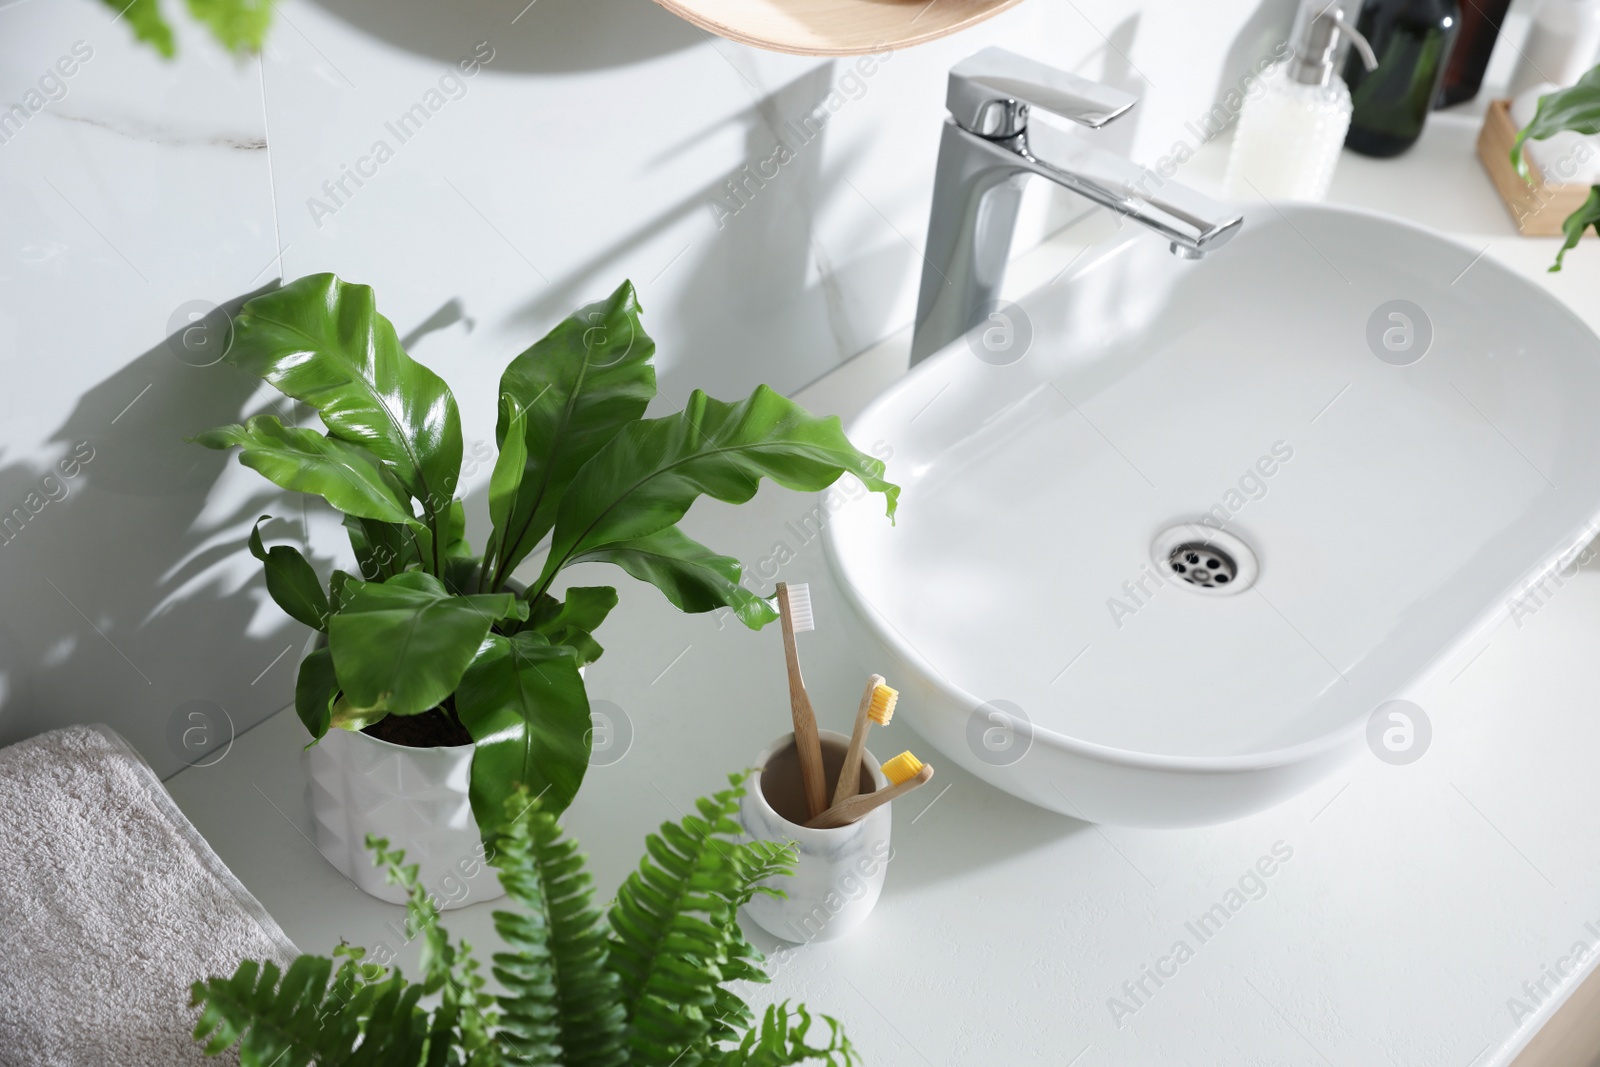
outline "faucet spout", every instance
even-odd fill
[[[1242,225],[1242,217],[1210,198],[1125,158],[1060,131],[1027,123],[1029,103],[1052,109],[1068,84],[1074,106],[1059,109],[1081,125],[1097,126],[1122,114],[1132,102],[1118,100],[1116,91],[1096,86],[1089,90],[1063,73],[1046,70],[1055,94],[1027,83],[1024,77],[997,78],[996,65],[1015,63],[1025,76],[1041,77],[1039,65],[996,49],[988,49],[951,70],[952,117],[946,119],[941,142],[911,357],[914,365],[984,321],[997,300],[1011,246],[1025,178],[1039,176],[1142,225],[1169,241],[1175,255],[1196,260],[1229,241]],[[986,125],[970,130],[962,116],[987,119]],[[1090,108],[1081,101],[1095,98],[1098,106]]]

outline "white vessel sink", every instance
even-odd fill
[[[1408,696],[1474,633],[1505,618],[1510,598],[1593,531],[1600,508],[1600,339],[1544,291],[1461,245],[1397,220],[1337,207],[1256,207],[1233,243],[1201,262],[1179,261],[1159,239],[1132,228],[1074,276],[1021,301],[1034,336],[1026,355],[1008,364],[969,338],[938,352],[874,401],[849,429],[852,439],[890,446],[889,476],[904,487],[897,527],[883,521],[881,501],[860,493],[826,527],[827,553],[869,642],[886,656],[904,717],[945,757],[1028,801],[1091,821],[1160,827],[1214,823],[1261,809],[1306,787],[1367,748],[1368,719],[1381,704]],[[1208,515],[1244,545],[1233,587],[1198,588],[1158,569],[1162,533]],[[1423,323],[1405,352],[1368,344],[1369,319],[1390,300],[1413,301],[1432,323],[1432,341],[1422,359]],[[1404,323],[1380,316],[1378,335]]]

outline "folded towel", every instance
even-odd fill
[[[211,975],[230,975],[244,958],[266,958],[288,963],[297,949],[185,818],[145,761],[107,726],[76,726],[44,734],[0,750],[0,1065],[26,1067],[161,1067],[226,1062],[205,1058],[190,1036],[197,1012],[189,1007],[189,985]]]

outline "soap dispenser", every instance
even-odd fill
[[[1348,37],[1369,71],[1378,63],[1365,38],[1350,24],[1337,0],[1304,0],[1297,17],[1291,57],[1264,75],[1261,91],[1247,97],[1238,121],[1225,179],[1226,192],[1233,199],[1320,200],[1326,195],[1350,124],[1353,108],[1350,91],[1335,72],[1340,45]]]

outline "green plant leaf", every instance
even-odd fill
[[[1586,229],[1593,227],[1600,233],[1600,186],[1591,187],[1590,195],[1582,205],[1564,220],[1563,227],[1565,240],[1549,272],[1559,272],[1562,268],[1565,254],[1578,245]]]
[[[210,1056],[238,1044],[241,1067],[306,1067],[310,1064],[417,1064],[425,1021],[415,1007],[422,987],[412,996],[397,971],[384,978],[384,969],[360,962],[362,950],[340,947],[333,955],[345,958],[335,971],[333,959],[308,955],[298,956],[285,973],[275,963],[244,960],[230,979],[214,978],[191,986],[191,1004],[202,1008],[193,1034]]]
[[[331,609],[319,578],[301,553],[291,546],[276,545],[269,551],[264,548],[258,526],[270,516],[262,515],[252,528],[248,541],[250,553],[263,563],[268,592],[285,613],[315,630],[326,631]]]
[[[768,1006],[759,1026],[746,1031],[737,1047],[717,1051],[706,1061],[720,1067],[786,1067],[818,1061],[830,1067],[851,1067],[861,1062],[837,1021],[827,1016],[812,1017],[803,1004],[790,1008],[787,1002]],[[827,1045],[814,1045],[808,1043],[816,1018],[820,1018],[828,1031]]]
[[[535,590],[543,592],[560,567],[601,547],[635,540],[674,525],[701,494],[730,503],[744,503],[753,497],[763,476],[791,490],[819,492],[847,472],[856,475],[871,490],[884,493],[891,518],[895,510],[899,488],[883,479],[883,463],[858,451],[845,437],[837,417],[819,418],[764,385],[738,404],[723,403],[695,390],[682,413],[629,424],[584,467],[564,492],[547,561]]]
[[[188,0],[188,8],[193,17],[207,27],[218,42],[235,55],[258,52],[262,47],[272,17],[272,0]],[[116,15],[116,20],[126,21],[132,28],[137,39],[151,45],[162,57],[172,58],[176,51],[171,27],[162,16],[158,0],[102,0]]]
[[[385,708],[364,708],[356,706],[343,696],[339,696],[332,702],[329,727],[354,732],[359,732],[386,717],[389,713]]]
[[[456,486],[463,454],[457,402],[441,378],[403,352],[391,323],[377,312],[371,287],[344,283],[330,273],[303,277],[278,290],[250,300],[236,319],[229,362],[268,381],[285,394],[315,407],[333,437],[366,449],[381,461],[431,518],[448,507]]]
[[[438,907],[401,851],[370,835],[366,844],[407,898],[406,938],[420,941],[421,981],[407,982],[399,972],[363,962],[364,949],[342,944],[327,958],[301,955],[285,972],[272,962],[244,961],[231,978],[213,978],[192,986],[192,1004],[201,1008],[194,1035],[209,1056],[237,1046],[242,1067],[502,1067],[507,1064],[546,1067],[788,1067],[810,1062],[852,1067],[860,1063],[837,1021],[786,1002],[772,1005],[757,1019],[738,991],[743,982],[765,982],[760,955],[739,930],[736,910],[768,879],[792,870],[794,846],[741,842],[737,813],[744,777],[730,776],[733,788],[695,802],[694,813],[648,837],[641,865],[624,883],[601,923],[583,856],[562,834],[551,806],[525,787],[508,790],[490,844],[501,882],[518,910],[494,912],[495,927],[507,947],[492,962],[503,993],[490,997],[469,946],[445,934]],[[425,994],[439,997],[431,1014],[419,1006]],[[530,632],[523,641],[554,653]]]
[[[511,617],[526,617],[526,606],[510,593],[453,596],[436,576],[413,570],[380,583],[348,581],[343,609],[329,621],[330,647],[339,684],[351,706],[405,715],[427,711],[451,695],[495,621]]]
[[[117,18],[128,23],[136,39],[150,45],[162,56],[169,59],[175,55],[175,47],[172,29],[162,15],[158,0],[103,0],[106,6],[117,13]]]
[[[458,498],[452,500],[448,506],[441,514],[441,536],[445,558],[460,559],[472,556],[472,549],[466,538],[466,522],[464,502]]]
[[[580,309],[510,363],[501,378],[497,439],[501,449],[491,481],[491,505],[498,549],[495,579],[497,586],[550,530],[567,487],[581,467],[625,427],[642,417],[655,392],[654,343],[639,322],[640,309],[631,282],[624,282],[610,297]]]
[[[511,951],[494,955],[494,974],[507,992],[499,998],[514,1063],[558,1063],[565,1067],[621,1067],[628,1062],[622,1036],[623,1010],[617,999],[617,978],[604,967],[608,944],[601,918],[593,905],[593,886],[575,842],[563,838],[555,817],[525,788],[506,798],[504,831],[493,842],[502,884],[520,912],[497,911],[492,915],[496,930]]]
[[[666,823],[646,840],[646,856],[620,887],[607,917],[614,934],[607,964],[619,977],[632,1064],[666,1067],[747,1024],[751,1014],[743,1001],[720,987],[724,981],[760,979],[758,952],[745,940],[737,924],[737,908],[748,896],[752,876],[765,868],[764,853],[753,854],[737,840],[743,833],[735,818],[743,791],[742,776],[733,776],[733,788],[696,802],[696,812],[677,823]]]
[[[450,1053],[485,1053],[480,1058],[467,1060],[472,1064],[493,1067],[505,1061],[498,1057],[492,1032],[500,1021],[492,999],[482,993],[485,982],[478,972],[479,966],[467,941],[452,942],[441,924],[437,899],[420,883],[417,864],[405,865],[403,851],[390,849],[388,840],[368,834],[365,844],[374,854],[374,864],[387,869],[386,881],[406,891],[407,933],[420,939],[421,992],[441,996],[428,1030],[429,1048],[425,1067],[450,1067],[463,1061]]]
[[[485,567],[503,560],[497,572],[508,576],[522,557],[504,563],[502,539],[507,536],[511,512],[522,484],[527,454],[524,431],[525,419],[520,410],[503,430],[496,428],[501,441],[491,476],[488,497],[488,507],[491,529],[484,556]],[[501,420],[506,421],[507,399],[501,398]],[[489,574],[485,580],[495,577]]]
[[[739,619],[754,630],[778,618],[776,607],[741,585],[743,567],[738,560],[717,554],[682,533],[677,527],[669,527],[655,533],[598,547],[575,556],[572,562],[607,562],[617,565],[632,576],[655,586],[680,610],[691,613],[707,612],[725,606],[732,608]]]
[[[1541,96],[1534,118],[1517,136],[1511,150],[1511,159],[1519,174],[1526,180],[1529,176],[1522,147],[1527,139],[1543,140],[1563,131],[1570,130],[1585,134],[1600,133],[1600,65],[1589,71],[1572,86]]]
[[[469,797],[481,829],[489,835],[505,821],[505,800],[520,787],[527,787],[552,814],[564,811],[578,791],[589,760],[591,718],[585,687],[572,652],[528,631],[511,635],[489,634],[455,690],[455,711],[475,742]]]
[[[320,740],[330,729],[334,699],[339,691],[330,648],[321,646],[301,661],[295,691],[295,704],[297,713],[314,739]]]
[[[332,613],[336,613],[342,610],[348,591],[349,583],[359,581],[356,577],[342,570],[335,570],[329,581],[329,602]]]
[[[610,587],[573,587],[566,590],[564,602],[545,594],[531,610],[529,620],[524,628],[547,638],[551,644],[564,645],[573,650],[580,667],[600,659],[604,649],[591,637],[617,603],[617,591]]]
[[[283,426],[275,416],[257,415],[242,425],[221,426],[189,439],[214,450],[241,446],[240,461],[282,488],[321,496],[345,514],[395,523],[407,522],[412,516],[398,487],[366,450],[309,429]]]
[[[421,564],[415,532],[407,525],[361,518],[346,514],[343,521],[362,576],[365,580],[381,581]]]
[[[257,52],[261,48],[272,19],[272,0],[187,0],[189,10],[193,17],[208,27],[216,40],[235,55]]]

